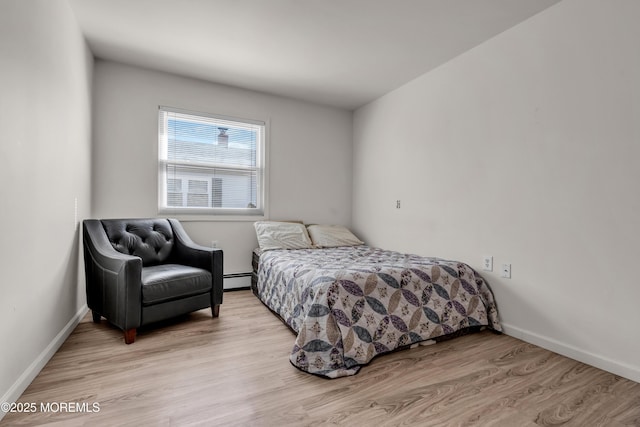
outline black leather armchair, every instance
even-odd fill
[[[107,220],[83,220],[83,238],[87,302],[96,323],[103,317],[124,331],[125,343],[130,344],[135,341],[136,329],[140,326],[205,308],[211,307],[213,317],[218,317],[223,297],[223,252],[219,249],[212,249],[197,245],[190,239],[179,222],[174,219],[111,219]]]

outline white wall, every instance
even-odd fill
[[[389,248],[464,261],[480,270],[483,254],[494,255],[494,268],[503,263],[512,263],[512,280],[501,279],[496,269],[486,275],[496,295],[502,319],[508,333],[640,382],[639,287],[635,267],[640,257],[640,169],[637,164],[640,157],[640,1],[566,0],[360,109],[354,114],[354,197],[353,222],[355,230],[369,243]],[[402,199],[402,208],[395,209],[396,199]]]
[[[269,207],[271,219],[298,219],[308,223],[317,222],[350,225],[351,215],[352,116],[348,111],[309,104],[289,99],[133,67],[113,62],[97,60],[94,74],[94,103],[93,213],[96,218],[139,217],[157,217],[157,182],[158,106],[163,105],[191,110],[251,119],[269,121]],[[257,245],[253,223],[248,221],[190,221],[181,217],[186,230],[197,243],[209,246],[216,239],[224,251],[224,274],[251,272],[251,252]]]
[[[78,220],[89,216],[90,188],[91,79],[93,59],[83,40],[73,14],[65,0],[3,0],[0,4],[0,156],[2,163],[0,170],[0,222],[3,226],[0,247],[0,337],[0,402],[11,401],[18,397],[70,332],[85,311],[84,279],[79,248],[79,228],[76,219],[76,198]]]

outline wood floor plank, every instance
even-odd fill
[[[208,309],[155,326],[141,329],[134,344],[125,346],[121,332],[107,323],[94,324],[88,314],[21,397],[19,402],[41,405],[63,402],[99,404],[99,413],[76,413],[57,411],[6,414],[0,425],[101,426],[319,426],[327,425],[426,426],[434,425],[487,426],[640,426],[640,384],[583,364],[505,335],[497,335],[487,331],[376,358],[356,376],[329,380],[300,372],[288,362],[295,336],[248,291],[226,292],[220,318],[212,318]]]

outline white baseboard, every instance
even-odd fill
[[[514,326],[502,323],[503,331],[505,334],[539,346],[546,349],[570,358],[598,368],[612,373],[636,382],[640,383],[640,366],[634,366],[621,362],[613,360],[555,340]]]
[[[4,395],[0,398],[0,402],[7,402],[12,403],[18,400],[18,399],[57,351],[86,314],[88,312],[88,308],[85,304],[55,337],[50,343],[30,365],[22,374]],[[0,421],[6,413],[0,410]]]
[[[229,277],[224,277],[223,282],[223,289],[225,290],[232,289],[245,288],[249,289],[251,285],[251,273],[244,273],[240,274],[232,275]]]

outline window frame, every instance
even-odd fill
[[[250,119],[227,115],[217,114],[159,105],[157,118],[158,122],[157,163],[157,209],[159,215],[169,215],[184,221],[208,221],[213,220],[254,221],[268,218],[268,153],[269,119]],[[256,186],[258,207],[254,208],[178,207],[168,206],[167,168],[174,163],[162,157],[166,150],[168,143],[166,133],[163,141],[162,125],[166,127],[167,120],[162,119],[163,112],[191,115],[196,117],[261,127],[259,140],[256,145]],[[210,174],[209,178],[211,186],[215,177]],[[183,186],[188,185],[187,181],[183,182]],[[235,170],[231,166],[229,170]]]

